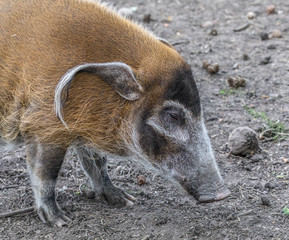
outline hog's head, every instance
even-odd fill
[[[141,148],[151,161],[155,161],[169,174],[179,181],[180,184],[200,202],[208,202],[221,200],[229,196],[230,192],[225,186],[214,157],[210,141],[204,123],[198,91],[191,72],[190,68],[187,67],[182,69],[178,69],[171,80],[157,100],[151,101],[143,105],[141,116],[138,123],[138,140]],[[153,89],[151,95],[155,94]]]

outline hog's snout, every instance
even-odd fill
[[[200,202],[208,203],[209,202],[218,201],[222,200],[226,198],[230,195],[231,192],[226,188],[224,188],[215,193],[204,194],[198,195],[200,196],[196,199]]]
[[[198,187],[193,187],[194,183],[193,185],[191,181],[189,181],[185,178],[177,178],[181,185],[186,189],[188,193],[192,194],[196,200],[200,202],[205,203],[222,200],[228,197],[231,193],[224,185],[223,183],[209,183],[205,184]]]

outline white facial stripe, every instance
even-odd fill
[[[186,143],[190,138],[189,133],[185,130],[181,130],[183,129],[178,128],[172,133],[169,132],[162,127],[163,126],[159,124],[157,119],[154,118],[150,118],[147,122],[147,124],[151,126],[158,132],[162,135],[166,136],[172,139],[175,139],[183,143]]]
[[[181,143],[187,143],[190,139],[190,132],[186,129],[182,129],[181,127],[177,127],[172,131],[170,132],[165,129],[156,116],[152,116],[147,122],[147,124],[151,126],[158,132],[162,135],[166,136],[172,139],[174,139],[180,142]],[[169,100],[171,101],[165,101],[163,105],[163,107],[170,107],[181,108],[185,114],[186,121],[189,126],[189,127],[193,128],[194,124],[194,122],[198,121],[198,119],[194,119],[190,111],[186,109],[183,105],[177,102],[173,101]],[[159,108],[155,110],[157,111],[155,112],[159,112],[161,108]]]
[[[220,177],[221,178],[220,172],[215,159],[210,140],[209,136],[208,136],[206,128],[203,119],[201,119],[198,124],[197,127],[196,135],[195,139],[194,146],[191,146],[191,151],[197,152],[196,153],[196,157],[200,160],[200,164],[207,168],[215,169],[216,172],[219,178]]]

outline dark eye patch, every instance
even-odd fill
[[[182,104],[190,111],[191,111],[194,116],[200,116],[201,112],[201,108],[199,96],[197,87],[193,78],[191,70],[187,68],[182,68],[184,69],[179,69],[175,74],[167,88],[165,92],[165,99],[168,100],[172,100],[178,102]]]
[[[174,124],[178,124],[183,125],[185,122],[185,115],[182,109],[177,107],[172,106],[168,106],[168,107],[163,108],[161,112],[160,111],[160,115],[162,122],[166,125]]]

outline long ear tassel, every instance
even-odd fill
[[[81,72],[86,72],[91,73],[99,77],[104,81],[108,83],[119,95],[126,99],[130,101],[136,100],[140,98],[142,90],[142,88],[139,84],[135,78],[132,70],[127,64],[119,62],[112,62],[108,63],[88,63],[77,66],[67,71],[62,77],[58,83],[55,89],[54,108],[56,115],[68,130],[69,129],[63,118],[63,110],[65,103],[68,99],[70,86],[75,76],[76,75]]]
[[[69,129],[66,123],[63,118],[63,115],[62,110],[66,101],[67,101],[69,93],[69,89],[72,81],[74,77],[76,74],[77,73],[83,69],[83,65],[80,65],[69,70],[64,74],[58,83],[55,89],[54,106],[54,110],[56,114],[56,115],[66,128]],[[66,96],[64,101],[64,98],[63,93],[66,88]]]

